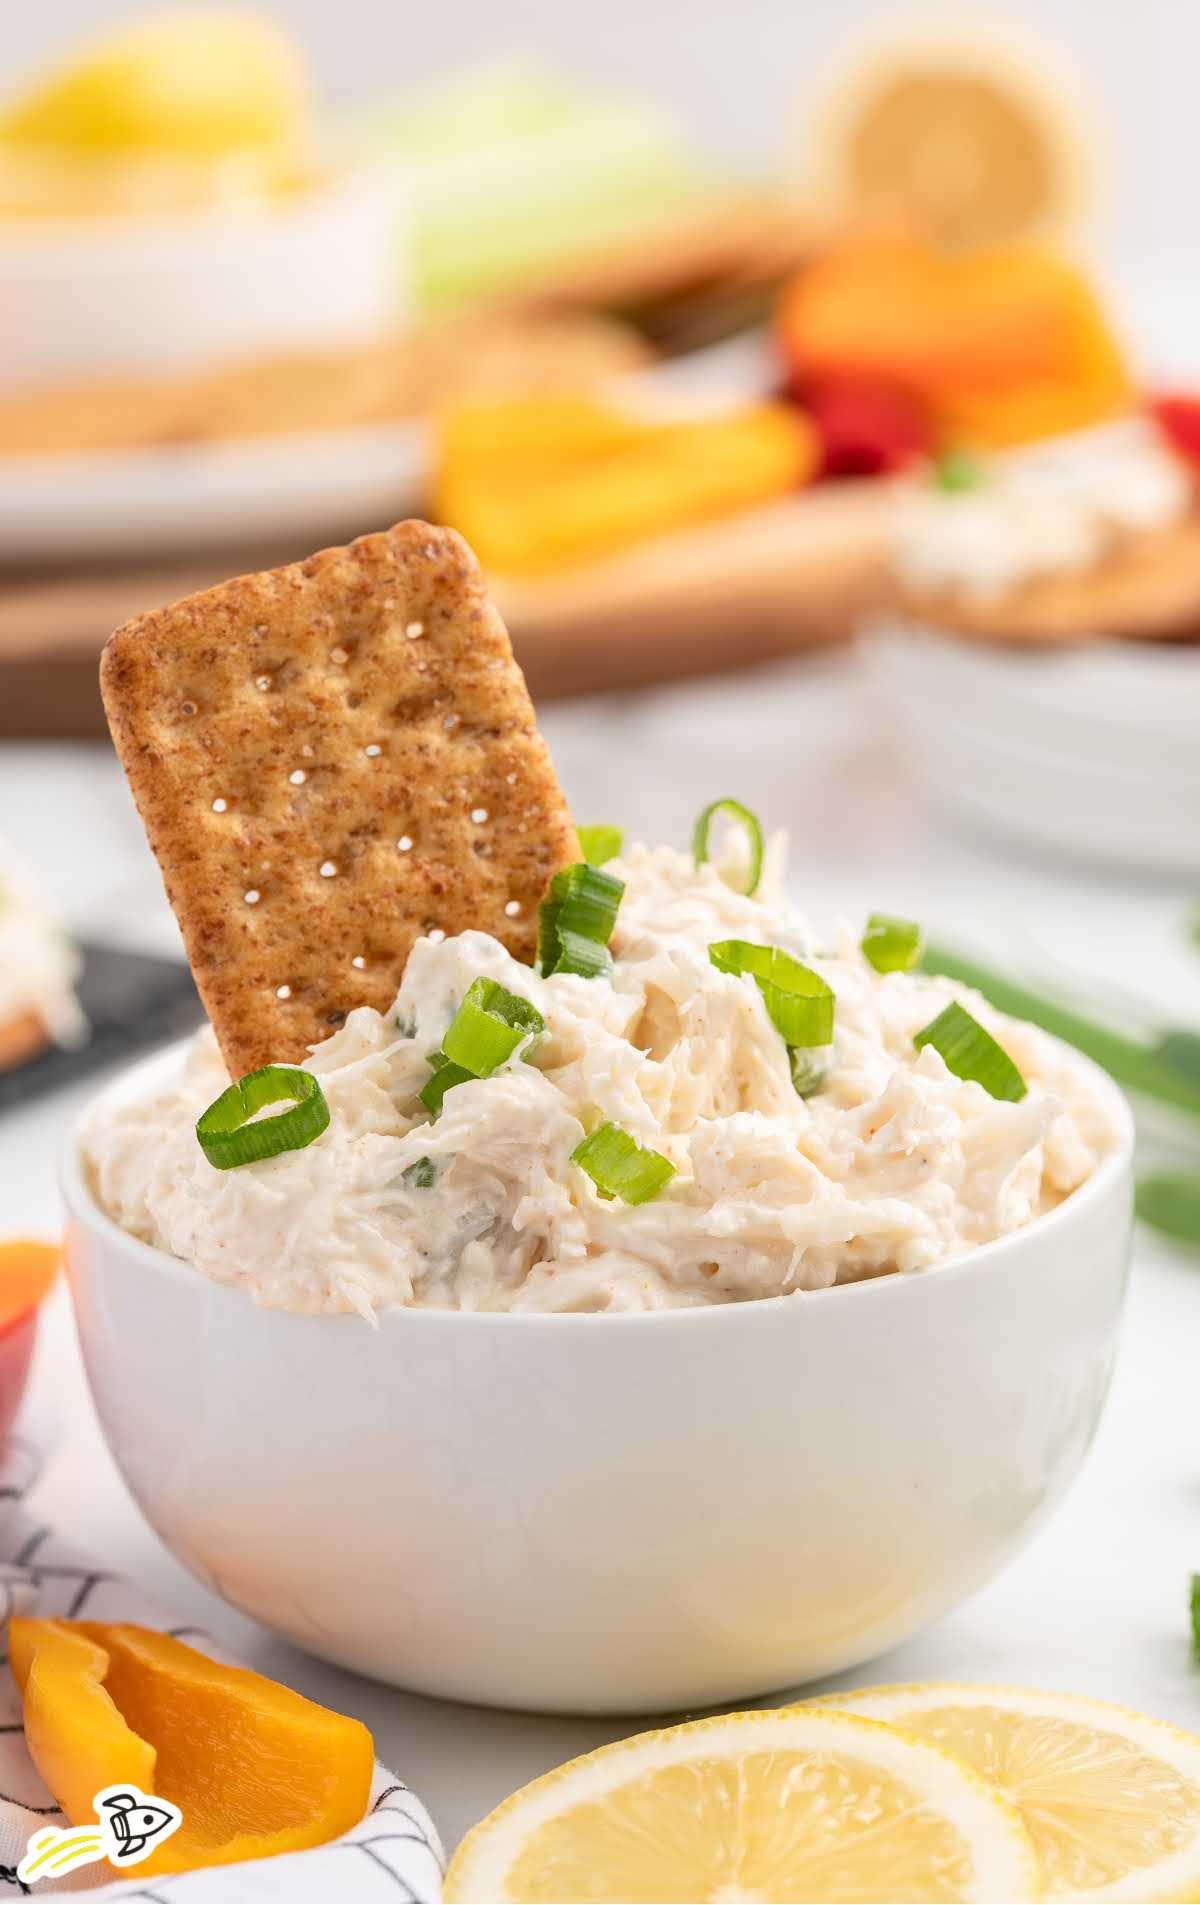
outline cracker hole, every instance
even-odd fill
[[[413,838],[406,834],[399,837],[396,843],[397,850],[403,853],[406,853],[412,850],[414,843]]]
[[[510,786],[516,785],[518,777],[516,771],[508,773],[505,777],[506,783]]]
[[[227,812],[228,807],[228,803],[224,798],[218,797],[212,801],[211,806],[212,811],[219,814]]]
[[[275,996],[280,1000],[288,1000],[291,996],[291,987],[287,984],[282,984],[277,987]]]
[[[405,634],[408,640],[416,640],[422,637],[424,633],[424,622],[417,620],[413,620],[406,625]]]
[[[290,773],[289,778],[290,784],[298,786],[304,784],[307,778],[306,770],[298,768]]]
[[[477,807],[471,810],[470,818],[473,823],[479,825],[486,823],[489,818],[489,810],[483,807]]]
[[[336,646],[330,652],[330,661],[337,666],[344,666],[350,661],[350,652],[342,646]]]
[[[461,722],[461,716],[456,713],[450,713],[443,719],[443,728],[448,732],[452,732],[460,726]]]
[[[336,876],[338,872],[338,867],[336,863],[330,860],[325,860],[319,868],[319,875],[324,878],[331,878]]]
[[[428,931],[427,936],[430,943],[437,944],[444,942],[446,935],[445,930],[439,927],[434,927]]]
[[[185,700],[181,705],[181,711],[184,716],[194,716],[197,712],[197,704],[191,700]]]
[[[518,917],[522,909],[520,900],[512,899],[505,904],[504,911],[507,917],[512,918]]]
[[[360,970],[364,970],[366,965],[366,960],[364,956],[360,954],[353,957],[351,963],[354,968]]]
[[[261,674],[255,678],[255,686],[261,692],[266,692],[270,690],[273,684],[273,677],[269,674]]]
[[[365,746],[364,753],[368,758],[376,758],[380,756],[382,752],[382,747],[376,743],[372,743]]]
[[[250,888],[244,892],[244,902],[248,905],[255,905],[260,901],[261,897],[260,889],[255,888]]]

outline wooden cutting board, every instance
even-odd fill
[[[492,584],[535,699],[645,686],[655,682],[743,667],[845,637],[859,618],[885,598],[890,489],[884,483],[864,482],[821,487],[710,526],[672,535],[595,564],[535,579],[494,577]],[[132,615],[211,585],[229,575],[294,560],[307,550],[277,548],[237,550],[142,568],[7,576],[0,584],[0,738],[92,737],[106,732],[96,681],[99,652],[112,629]]]

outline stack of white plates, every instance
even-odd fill
[[[1009,648],[892,623],[870,630],[863,643],[867,665],[932,796],[958,816],[1031,844],[1092,860],[1156,871],[1200,873],[1200,645],[1097,641],[1060,649]]]

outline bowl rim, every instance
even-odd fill
[[[892,1273],[825,1288],[733,1302],[641,1311],[553,1312],[452,1309],[432,1306],[393,1304],[376,1310],[373,1320],[379,1329],[499,1326],[513,1330],[624,1329],[654,1326],[713,1327],[713,1317],[767,1317],[791,1309],[788,1298],[803,1299],[796,1309],[900,1300],[899,1292],[950,1282],[956,1285],[987,1272],[1034,1238],[1041,1239],[1065,1229],[1131,1174],[1135,1139],[1134,1113],[1124,1092],[1099,1065],[1052,1035],[1042,1035],[1078,1063],[1114,1118],[1119,1138],[1088,1179],[1053,1208],[1018,1229],[917,1271]],[[125,1231],[98,1203],[83,1163],[83,1137],[90,1118],[109,1098],[120,1099],[137,1079],[176,1067],[192,1040],[186,1037],[156,1049],[112,1076],[75,1116],[60,1158],[59,1181],[69,1217],[127,1256],[184,1288],[207,1291],[213,1298],[246,1304],[255,1318],[274,1316],[293,1324],[361,1326],[365,1319],[356,1312],[299,1312],[277,1306],[258,1305],[244,1288],[206,1276],[197,1267]]]
[[[327,220],[371,210],[377,222],[399,211],[377,169],[365,164],[324,165],[293,194],[277,197],[251,195],[233,204],[219,201],[181,209],[86,217],[68,214],[60,218],[11,218],[0,220],[0,285],[19,289],[32,278],[78,279],[99,267],[105,279],[130,272],[152,272],[195,261],[200,247],[212,249],[233,244],[242,250],[279,235],[325,242]]]

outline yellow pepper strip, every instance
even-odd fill
[[[435,499],[437,515],[464,534],[485,567],[501,574],[529,573],[598,557],[650,537],[724,516],[779,496],[807,481],[815,473],[819,449],[809,420],[786,405],[760,404],[732,413],[657,424],[621,420],[628,433],[603,442],[600,424],[594,446],[582,447],[582,431],[554,434],[555,402],[535,399],[514,402],[506,421],[493,405],[489,419],[460,417],[447,426]],[[510,452],[501,454],[507,428]]]
[[[224,1666],[169,1636],[135,1626],[13,1618],[9,1622],[9,1661],[23,1697],[26,1741],[35,1766],[72,1824],[91,1823],[95,1792],[125,1779],[174,1803],[184,1814],[180,1829],[138,1868],[139,1875],[172,1872],[301,1850],[333,1840],[364,1816],[374,1761],[372,1737],[360,1722],[337,1714],[256,1673]]]

